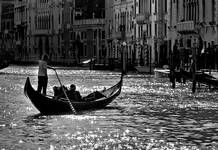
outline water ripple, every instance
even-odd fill
[[[37,86],[37,66],[12,66],[0,71],[0,77],[1,81],[0,86],[0,106],[0,131],[2,136],[0,138],[0,149],[48,149],[52,150],[61,149],[148,149],[156,150],[177,149],[183,150],[218,149],[218,119],[218,98],[218,92],[205,89],[200,89],[198,93],[192,94],[191,89],[191,83],[188,82],[184,85],[178,84],[175,89],[172,89],[168,79],[156,79],[149,75],[144,75],[132,74],[125,76],[122,92],[120,96],[106,108],[101,110],[78,112],[78,115],[48,116],[42,116],[27,98],[23,95],[23,87],[27,76],[30,76],[31,82],[35,89]],[[58,73],[61,80],[64,85],[69,86],[73,83],[77,85],[77,89],[84,95],[96,90],[100,90],[105,87],[109,87],[119,82],[120,72],[79,70],[63,69],[59,68]],[[49,72],[48,94],[53,95],[52,87],[59,84],[54,72],[50,69]]]

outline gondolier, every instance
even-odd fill
[[[38,75],[38,86],[37,90],[40,94],[42,89],[43,89],[43,94],[46,95],[47,85],[48,81],[47,68],[51,69],[55,69],[47,64],[48,58],[48,57],[45,53],[42,57],[42,60],[39,60],[39,64]]]

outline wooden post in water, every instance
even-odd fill
[[[176,85],[175,71],[176,63],[176,57],[177,47],[177,43],[176,41],[173,47],[173,51],[171,51],[171,57],[170,62],[171,60],[170,65],[170,80],[172,83],[172,88],[174,89]]]
[[[170,82],[172,83],[172,87],[174,90],[175,86],[175,70],[174,57],[173,53],[171,50],[170,57],[170,73],[169,78],[170,76]]]
[[[211,75],[211,65],[210,63],[209,71],[209,75]],[[211,90],[211,85],[209,83],[209,90]]]
[[[152,63],[151,65],[152,61],[152,50],[150,46],[148,47],[149,51],[149,62],[150,70],[149,68],[150,72],[149,70],[151,76],[152,73],[152,65],[151,67]]]
[[[192,67],[192,83],[193,81],[192,88],[192,92],[195,93],[196,91],[196,51],[197,45],[196,44],[198,43],[194,43],[194,48],[192,50],[192,60],[193,60],[192,64],[193,62]]]

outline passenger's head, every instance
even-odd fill
[[[58,88],[59,87],[55,86],[54,85],[53,90],[57,90]]]
[[[70,85],[70,90],[76,91],[74,90],[76,90],[76,86],[73,84]]]
[[[44,61],[48,61],[48,55],[46,54],[45,53],[42,57],[43,62]]]

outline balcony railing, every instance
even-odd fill
[[[15,9],[21,7],[26,7],[27,6],[27,2],[26,1],[22,1],[19,0],[15,1],[14,2],[14,7]]]
[[[150,13],[146,12],[147,13],[141,13],[136,15],[136,22],[139,24],[144,24],[149,22]]]
[[[115,32],[113,35],[113,39],[121,39],[122,35],[120,31],[119,32]]]
[[[177,25],[177,31],[182,33],[186,33],[195,32],[196,31],[195,28],[195,22],[193,21],[186,21],[184,22],[179,22]]]
[[[76,20],[74,23],[74,25],[101,25],[105,24],[105,20],[103,19],[84,19],[80,20]]]

